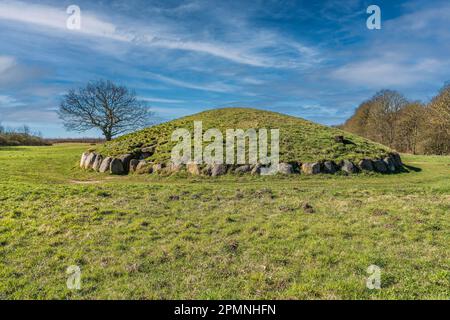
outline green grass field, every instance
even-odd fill
[[[0,148],[0,299],[7,299],[272,299],[450,299],[450,157],[424,156],[403,156],[404,162],[418,170],[395,175],[317,176],[262,177],[244,176],[203,177],[111,176],[78,170],[79,155],[89,147],[81,144],[44,147],[20,147]],[[79,265],[82,271],[81,290],[73,291],[66,288],[66,268],[71,265]],[[381,267],[381,290],[366,289],[367,267],[373,264]],[[304,212],[306,202],[313,207],[314,213]]]

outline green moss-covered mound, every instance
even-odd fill
[[[172,148],[177,144],[171,141],[172,132],[178,128],[187,128],[193,134],[194,121],[202,121],[204,131],[210,128],[218,128],[225,135],[227,129],[245,129],[253,128],[257,130],[262,128],[271,129],[280,129],[280,162],[312,162],[328,160],[338,161],[343,160],[349,160],[358,161],[365,158],[375,159],[384,157],[391,151],[389,148],[366,139],[343,131],[338,129],[318,124],[299,118],[278,113],[246,108],[227,108],[210,110],[157,125],[132,133],[125,135],[107,143],[98,150],[101,154],[109,156],[118,156],[124,154],[136,152],[146,147],[151,147],[155,151],[146,159],[155,162],[169,162]],[[335,136],[344,136],[344,142],[336,140]]]

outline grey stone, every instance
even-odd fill
[[[386,157],[383,161],[386,165],[388,171],[391,172],[395,172],[396,170],[396,168],[393,158],[389,157]]]
[[[140,162],[140,161],[136,159],[132,159],[131,161],[130,159],[129,168],[129,172],[135,172]]]
[[[341,163],[341,170],[348,173],[352,174],[353,173],[357,173],[358,171],[358,169],[351,161],[347,160],[343,160]]]
[[[336,143],[344,143],[344,136],[340,135],[336,136],[335,135],[334,139]]]
[[[152,166],[146,161],[144,160],[140,160],[137,165],[136,169],[136,173],[141,174],[149,174],[153,172]]]
[[[198,164],[192,162],[187,164],[186,167],[187,172],[188,172],[193,175],[200,175],[200,169]]]
[[[285,163],[279,163],[278,168],[278,172],[282,174],[292,174],[294,173],[293,166],[291,164]]]
[[[244,165],[237,167],[234,172],[237,174],[242,174],[247,173],[252,171],[250,170],[252,170],[250,165]]]
[[[204,167],[201,171],[202,174],[206,176],[210,176],[212,171],[212,166],[210,165],[208,165]]]
[[[181,171],[183,167],[182,164],[177,164],[171,163],[170,166],[170,171],[171,173],[175,173]]]
[[[98,154],[95,159],[94,163],[92,167],[92,169],[98,172],[100,168],[101,164],[103,160],[103,156],[99,154]]]
[[[125,172],[121,159],[113,158],[110,164],[110,173],[113,174],[117,175],[124,174]]]
[[[259,175],[261,174],[261,170],[262,166],[261,164],[258,164],[254,165],[251,171],[251,174],[254,175]]]
[[[372,160],[368,159],[363,159],[359,161],[358,165],[361,170],[369,171],[373,171],[374,169],[373,165]]]
[[[325,173],[334,174],[338,169],[337,165],[332,161],[325,161],[323,164],[324,171]]]
[[[318,174],[321,172],[319,163],[303,163],[301,169],[303,173],[308,175],[311,174]]]
[[[140,170],[141,169],[147,165],[147,161],[143,160],[139,160],[139,161],[136,167],[136,170]]]
[[[213,164],[211,170],[211,176],[213,176],[213,177],[222,175],[226,174],[227,170],[227,166],[224,164]]]
[[[103,159],[99,169],[99,172],[104,173],[110,170],[110,166],[112,159],[111,157],[105,157],[107,158]]]
[[[90,153],[88,152],[84,152],[81,157],[80,164],[80,168],[84,168],[84,166],[86,159]]]
[[[304,203],[302,206],[303,211],[306,213],[310,214],[315,213],[315,211],[313,207],[313,206],[308,203]]]
[[[129,165],[130,161],[135,157],[131,154],[125,154],[118,157],[118,159],[121,160],[123,167],[123,168],[126,173],[129,172]]]
[[[90,153],[86,158],[84,164],[84,169],[91,169],[95,161],[97,155],[94,153]]]
[[[142,153],[151,153],[153,154],[155,150],[155,146],[151,146],[143,148],[141,150]]]
[[[373,162],[373,166],[376,172],[382,173],[386,173],[388,170],[386,164],[381,160],[374,160]]]
[[[155,146],[149,146],[151,147],[146,147],[141,149],[141,152],[140,159],[145,159],[151,157],[155,152]]]
[[[396,152],[395,152],[391,154],[391,156],[394,162],[394,164],[397,169],[401,169],[403,166],[403,165],[400,154]]]
[[[159,163],[155,164],[152,167],[152,171],[155,173],[160,173],[163,169],[163,165]]]

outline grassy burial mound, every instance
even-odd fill
[[[194,137],[194,121],[202,121],[202,133],[211,128],[216,128],[224,135],[224,158],[225,156],[226,129],[267,129],[270,141],[270,129],[279,129],[279,151],[280,159],[279,172],[289,174],[301,173],[308,174],[344,172],[351,173],[356,173],[363,170],[384,173],[396,172],[402,168],[400,156],[388,148],[356,135],[351,134],[338,129],[314,123],[300,118],[267,111],[244,108],[226,108],[210,110],[154,126],[122,136],[82,155],[80,166],[86,169],[91,169],[101,172],[109,172],[115,174],[122,174],[130,172],[147,173],[163,172],[170,173],[175,171],[186,170],[192,174],[219,175],[227,173],[248,173],[259,174],[261,164],[251,164],[227,165],[223,164],[205,165],[191,163],[185,166],[175,166],[171,164],[171,154],[173,147],[178,143],[171,140],[174,130],[182,128],[188,129]],[[212,142],[203,142],[204,147]]]

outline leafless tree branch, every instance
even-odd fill
[[[123,86],[119,86],[110,81],[104,81],[89,82],[86,87],[75,90],[71,90],[66,94],[61,102],[58,114],[63,121],[65,126],[68,130],[79,131],[85,131],[96,128],[100,130],[108,141],[116,136],[145,126],[151,123],[150,119],[153,114],[145,103],[137,99],[135,92]]]

